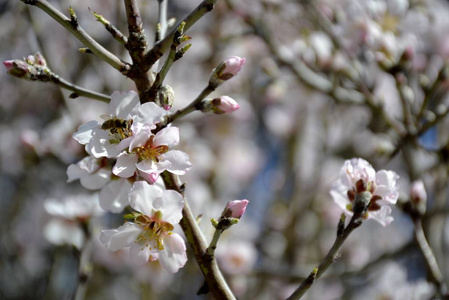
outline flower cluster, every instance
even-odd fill
[[[345,214],[352,216],[354,211],[356,196],[364,192],[369,192],[371,196],[366,213],[365,218],[369,219],[373,219],[385,226],[391,223],[394,219],[390,215],[392,210],[387,204],[395,204],[399,195],[397,181],[399,177],[395,172],[383,170],[376,172],[372,166],[365,160],[358,158],[345,161],[340,173],[340,177],[337,181],[333,183],[330,193],[336,203],[344,210]]]
[[[166,127],[156,132],[156,124],[163,120],[167,112],[154,103],[147,103],[140,105],[137,93],[131,91],[127,92],[114,92],[111,97],[111,101],[108,107],[108,115],[102,116],[104,122],[91,121],[80,126],[77,132],[73,136],[79,143],[85,145],[85,150],[90,155],[77,163],[69,166],[67,173],[69,182],[79,179],[82,185],[88,189],[94,190],[101,189],[99,197],[101,207],[106,210],[114,212],[120,212],[129,204],[128,195],[133,182],[144,180],[152,185],[157,180],[160,174],[166,170],[178,175],[184,175],[191,167],[188,154],[171,148],[179,143],[179,130],[175,127]]]

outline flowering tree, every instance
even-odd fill
[[[46,0],[24,0],[6,4],[31,26],[6,27],[12,34],[3,63],[9,76],[4,82],[2,108],[4,112],[2,158],[5,182],[11,182],[4,195],[9,208],[4,223],[5,265],[0,272],[15,277],[17,284],[0,285],[0,294],[8,298],[173,298],[207,294],[216,299],[372,299],[447,298],[448,266],[444,256],[449,246],[447,220],[447,130],[447,46],[440,35],[449,27],[443,20],[449,9],[443,2],[385,1],[259,1],[205,0],[201,2],[159,0],[149,4],[126,0],[122,3],[53,3]],[[14,37],[24,35],[27,27],[34,27],[33,42],[19,43]],[[11,59],[26,48],[37,52],[22,59]],[[13,79],[50,83],[44,91],[33,83]],[[82,45],[78,53],[73,53],[75,39]],[[1,19],[8,25],[7,13]]]

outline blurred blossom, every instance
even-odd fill
[[[80,194],[75,196],[68,197],[62,201],[51,199],[47,200],[44,204],[45,208],[48,213],[52,217],[46,225],[44,229],[44,235],[47,240],[54,244],[59,245],[67,244],[76,246],[79,250],[82,246],[85,239],[85,234],[82,228],[82,223],[90,219],[90,218],[102,215],[104,212],[99,205],[97,195]]]
[[[222,268],[224,272],[235,275],[236,274],[244,274],[249,272],[254,266],[256,262],[257,258],[257,251],[253,244],[249,242],[241,240],[229,240],[224,243],[220,243],[216,251],[217,259],[221,268]]]
[[[381,298],[394,300],[413,299],[431,299],[434,294],[435,289],[433,285],[424,278],[417,278],[413,279],[409,278],[408,271],[406,268],[395,262],[389,262],[386,264],[379,267],[375,271],[370,273],[369,278],[369,284],[364,287],[360,287],[354,290],[356,295],[351,298],[355,300],[361,298],[369,300],[373,300]]]
[[[340,177],[332,186],[330,193],[334,200],[346,215],[352,216],[356,198],[359,193],[367,191],[372,195],[368,208],[366,218],[370,219],[374,219],[385,226],[391,223],[394,218],[390,216],[391,212],[390,204],[395,204],[398,198],[399,194],[397,181],[399,177],[395,172],[383,170],[376,172],[368,162],[359,158],[355,158],[350,160],[345,161],[344,165],[340,172]]]

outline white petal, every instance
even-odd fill
[[[58,219],[54,219],[49,221],[44,228],[43,234],[48,241],[56,245],[62,245],[66,244],[75,246],[80,250],[84,242],[84,234],[81,228],[77,224],[72,222],[68,222]]]
[[[79,126],[78,131],[71,136],[81,144],[88,144],[91,139],[93,134],[93,130],[99,128],[99,123],[96,121],[90,121],[86,123]]]
[[[153,102],[148,102],[143,104],[139,107],[138,114],[136,120],[139,122],[152,125],[157,123],[160,122],[167,112],[162,108]]]
[[[192,165],[189,160],[189,155],[186,153],[182,151],[176,150],[171,150],[161,156],[161,159],[170,161],[171,165],[167,168],[168,171],[174,174],[180,175],[184,175],[186,172],[190,170]]]
[[[131,259],[134,264],[138,266],[145,265],[148,261],[152,254],[153,258],[158,256],[157,252],[153,251],[152,251],[143,243],[135,243],[131,245],[130,250]]]
[[[336,203],[343,211],[347,211],[347,210],[346,206],[351,203],[347,195],[347,187],[340,182],[339,180],[333,183],[331,188],[330,193],[333,199]]]
[[[67,182],[71,182],[77,180],[81,177],[85,175],[87,173],[86,171],[81,169],[77,164],[71,164],[67,169],[66,173],[68,178],[67,181]]]
[[[169,147],[176,146],[179,142],[179,129],[176,127],[167,127],[161,130],[156,134],[153,142],[154,146],[165,145]]]
[[[186,247],[183,239],[178,235],[178,234],[174,233],[169,236],[163,237],[164,246],[164,250],[159,253],[159,260],[161,265],[163,269],[170,273],[176,273],[180,268],[184,266],[187,260],[186,251]]]
[[[105,230],[101,231],[100,240],[106,247],[112,251],[116,251],[124,247],[127,247],[132,245],[143,231],[140,226],[132,222],[128,222],[116,229]]]
[[[127,179],[121,179],[119,180],[112,180],[105,186],[103,188],[99,194],[99,204],[102,209],[116,213],[122,212],[125,207],[129,205],[128,193],[132,187],[130,183]]]
[[[150,185],[145,181],[136,181],[133,186],[129,194],[129,199],[131,207],[136,210],[148,216],[152,216],[156,208],[154,202],[159,198],[160,200],[162,193],[162,189],[156,186]]]
[[[139,126],[139,124],[135,124],[137,125],[133,125],[133,130],[134,136],[129,145],[129,149],[130,151],[135,148],[144,146],[152,134],[151,131],[151,127],[147,126]]]
[[[87,189],[92,190],[97,190],[101,188],[107,183],[111,180],[110,179],[111,174],[110,170],[102,168],[92,174],[88,174],[80,178],[80,181],[81,185]]]
[[[394,219],[391,215],[390,217],[391,212],[391,208],[388,206],[382,206],[379,210],[375,211],[369,211],[368,213],[368,217],[369,219],[373,219],[379,222],[381,225],[386,226],[390,224]]]
[[[128,119],[133,111],[136,111],[140,104],[138,94],[133,91],[122,92],[116,91],[111,96],[111,101],[108,108],[109,113],[111,116],[115,116],[120,119]]]
[[[165,190],[162,195],[162,198],[160,210],[162,214],[162,219],[167,222],[171,224],[178,224],[182,217],[182,210],[184,206],[184,200],[181,194],[175,191],[171,190]]]
[[[125,154],[120,156],[119,156],[113,168],[112,172],[116,175],[123,178],[128,178],[134,175],[136,168],[136,164],[138,159],[137,155],[133,154]]]

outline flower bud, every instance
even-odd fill
[[[201,102],[201,104],[198,109],[202,111],[203,112],[212,112],[216,114],[227,114],[239,109],[239,105],[235,100],[230,97],[226,96],[220,96],[222,97],[211,99],[206,99]]]
[[[40,66],[46,67],[47,65],[45,58],[38,52],[34,55],[35,63]]]
[[[229,218],[233,218],[240,219],[241,217],[244,213],[249,202],[249,201],[245,199],[243,200],[235,200],[228,202],[223,212],[222,213],[222,217]]]
[[[232,56],[232,57],[226,60],[221,62],[217,67],[212,70],[210,81],[212,83],[218,85],[222,84],[225,81],[230,79],[239,73],[247,59],[236,56]]]
[[[34,65],[35,61],[35,59],[33,55],[28,55],[25,60],[29,65]]]
[[[8,74],[19,78],[23,78],[27,76],[30,72],[30,67],[26,62],[19,60],[8,60],[3,62],[4,65],[7,70]]]
[[[230,97],[226,96],[221,96],[221,97],[213,99],[212,102],[212,111],[217,114],[225,114],[230,113],[237,110],[240,106],[239,105],[235,100]]]
[[[412,203],[415,208],[421,215],[425,214],[427,201],[427,195],[424,184],[422,180],[417,180],[412,183],[410,193],[410,199]]]
[[[168,85],[164,85],[160,87],[156,97],[156,103],[161,106],[166,110],[169,110],[172,106],[174,102],[174,90]]]

